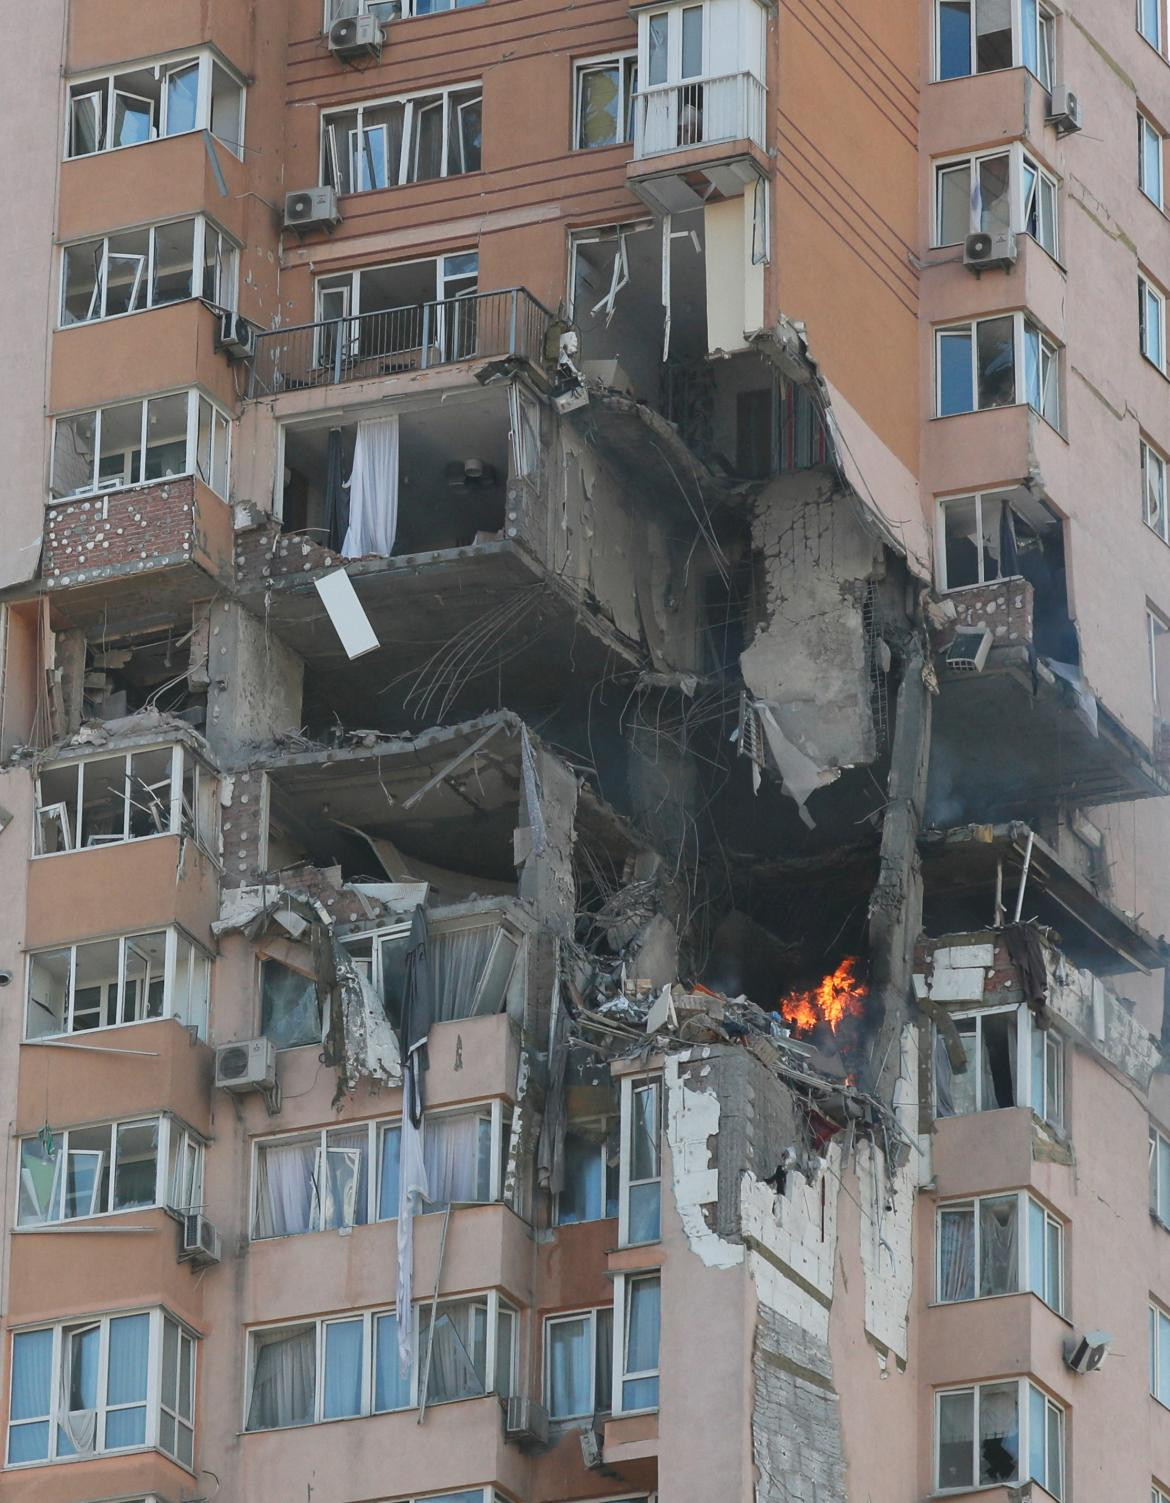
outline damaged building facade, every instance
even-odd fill
[[[4,379],[0,583],[0,1086],[9,1107],[0,1216],[0,1489],[37,1503],[173,1503],[306,1497],[316,1503],[902,1503],[921,1498],[1170,1500],[1170,875],[1170,614],[1164,138],[1170,34],[1162,3],[893,0],[874,15],[817,0],[551,6],[535,0],[46,1],[0,54],[22,146],[0,170],[22,217],[5,250],[4,312],[22,353]]]

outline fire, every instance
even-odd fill
[[[826,1022],[835,1034],[844,1016],[859,1015],[863,1012],[867,989],[864,983],[858,980],[855,973],[860,961],[855,957],[846,957],[831,974],[824,977],[816,987],[808,991],[790,993],[779,1001],[779,1010],[782,1016],[799,1033],[810,1033],[819,1022]]]

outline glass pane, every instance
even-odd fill
[[[1046,1256],[1046,1284],[1045,1297],[1050,1305],[1060,1313],[1063,1309],[1062,1228],[1058,1222],[1050,1218],[1046,1218],[1045,1236]]]
[[[685,78],[700,77],[703,71],[702,56],[703,10],[701,6],[687,7],[682,11],[681,76]]]
[[[980,202],[980,228],[989,233],[1005,232],[1011,229],[1010,183],[1009,158],[1006,153],[1000,156],[982,159],[979,164]]]
[[[969,74],[971,70],[971,0],[941,0],[938,10],[939,40],[939,78],[943,80]]]
[[[643,1180],[657,1177],[660,1171],[659,1158],[659,1114],[658,1110],[659,1088],[656,1083],[633,1087],[631,1098],[632,1115],[630,1180]]]
[[[146,447],[143,476],[144,480],[154,480],[185,473],[188,467],[186,433],[187,429],[188,398],[186,392],[170,396],[150,399],[147,405]]]
[[[69,156],[74,157],[91,154],[102,148],[102,120],[104,112],[105,93],[91,91],[76,95],[71,99],[70,110],[71,129]]]
[[[1035,74],[1039,73],[1038,60],[1038,9],[1037,0],[1020,0],[1022,29],[1021,52],[1023,66]]]
[[[158,305],[191,297],[193,293],[194,237],[195,220],[190,219],[158,227],[155,233],[152,303]]]
[[[65,1334],[67,1387],[69,1411],[73,1413],[96,1408],[99,1381],[100,1327],[93,1326]]]
[[[557,1202],[557,1223],[563,1225],[602,1218],[603,1213],[602,1198],[602,1159],[600,1146],[571,1133],[566,1135],[564,1151],[564,1185]]]
[[[628,1240],[632,1244],[656,1241],[660,1235],[660,1218],[661,1196],[659,1183],[655,1181],[641,1185],[631,1186],[629,1194]]]
[[[666,82],[668,67],[668,12],[649,16],[648,25],[648,84],[652,86]]]
[[[378,1210],[379,1220],[395,1219],[398,1214],[399,1196],[400,1130],[398,1125],[382,1128],[380,1136],[380,1168]]]
[[[8,1461],[13,1464],[47,1459],[49,1442],[49,1422],[46,1421],[9,1426]]]
[[[939,1282],[938,1299],[944,1303],[975,1298],[975,1260],[974,1209],[969,1206],[941,1210],[939,1217]]]
[[[1013,61],[1011,10],[1013,0],[975,0],[976,34],[975,38],[976,60],[976,72],[983,72],[1012,67]]]
[[[547,1388],[550,1417],[556,1419],[583,1417],[592,1413],[592,1321],[588,1315],[554,1322],[548,1325]]]
[[[943,506],[944,532],[945,588],[951,590],[981,583],[981,553],[977,502],[973,496],[946,501]]]
[[[316,1329],[309,1326],[285,1330],[259,1333],[254,1336],[254,1367],[247,1428],[253,1430],[311,1423],[314,1417]]]
[[[497,1320],[494,1383],[495,1391],[503,1398],[510,1396],[513,1388],[515,1329],[516,1316],[513,1312],[501,1307],[498,1311]]]
[[[985,1199],[979,1202],[980,1242],[980,1297],[1013,1293],[1018,1289],[1019,1246],[1018,1241],[1018,1198],[1014,1195]]]
[[[1160,1311],[1156,1313],[1157,1327],[1157,1348],[1158,1380],[1157,1394],[1164,1402],[1170,1399],[1170,1319]]]
[[[1014,317],[1008,316],[982,320],[976,326],[976,350],[979,405],[981,409],[1013,404],[1016,400],[1014,366]]]
[[[328,1419],[359,1414],[361,1409],[363,1322],[359,1320],[328,1323],[325,1328],[325,1359],[323,1417]]]
[[[37,1225],[55,1219],[58,1214],[59,1167],[61,1163],[61,1145],[59,1141],[51,1141],[51,1148],[39,1138],[22,1140],[20,1150],[20,1177],[18,1207],[18,1225]]]
[[[112,146],[119,147],[142,143],[152,139],[154,106],[152,101],[116,91],[114,97],[113,134]]]
[[[49,1414],[51,1406],[50,1393],[51,1386],[53,1334],[52,1329],[18,1333],[13,1337],[12,1356],[12,1389],[10,1403],[10,1416],[13,1421],[32,1419]]]
[[[107,1401],[110,1405],[145,1401],[147,1394],[147,1381],[150,1317],[146,1314],[111,1319],[109,1330],[109,1362],[107,1382]]]
[[[175,1322],[164,1318],[161,1388],[162,1405],[172,1410],[176,1408],[178,1393],[178,1376],[177,1372],[179,1343],[179,1331]]]
[[[62,324],[67,325],[86,321],[101,316],[101,272],[104,244],[100,239],[66,247],[63,259],[63,273]]]
[[[579,110],[578,147],[583,148],[613,144],[619,139],[620,79],[618,65],[614,64],[582,70],[579,79]]]
[[[945,1393],[940,1396],[938,1412],[938,1484],[942,1489],[974,1486],[974,1393],[969,1392]]]
[[[1045,1298],[1045,1226],[1046,1220],[1044,1210],[1037,1202],[1029,1200],[1028,1205],[1028,1289]]]
[[[1011,1383],[983,1385],[979,1390],[979,1484],[983,1485],[1017,1480],[1019,1456],[1018,1383]]]
[[[395,1313],[375,1317],[375,1340],[376,1344],[374,1408],[378,1413],[411,1407],[411,1385],[409,1372],[404,1376],[401,1370],[398,1347],[398,1323]]]
[[[972,411],[974,407],[974,392],[971,361],[972,334],[965,330],[940,333],[938,340],[939,415],[943,416]]]
[[[368,1192],[368,1130],[364,1127],[354,1129],[332,1130],[327,1134],[325,1158],[325,1188],[323,1226],[327,1229],[365,1224],[367,1220]]]
[[[1046,1479],[1046,1414],[1047,1406],[1044,1393],[1029,1384],[1028,1392],[1029,1396],[1029,1476],[1043,1486]]]
[[[939,170],[937,179],[938,189],[938,245],[960,244],[969,232],[972,214],[971,207],[971,177],[969,164],[964,164]]]
[[[121,1125],[117,1130],[113,1209],[120,1209],[153,1205],[156,1199],[158,1132],[158,1120],[154,1119],[145,1123]]]
[[[631,1374],[654,1371],[658,1368],[660,1287],[659,1277],[629,1279],[627,1290],[625,1345],[625,1372]]]
[[[178,1413],[186,1419],[191,1419],[193,1414],[193,1388],[194,1342],[186,1333],[180,1331],[179,1348],[179,1378]]]
[[[594,1407],[597,1413],[609,1413],[612,1407],[613,1367],[613,1308],[598,1309],[595,1313],[596,1328],[595,1343],[595,1384]]]
[[[315,981],[291,970],[279,961],[267,959],[261,963],[261,1032],[280,1049],[321,1042],[321,1022],[317,1003]]]
[[[52,463],[52,493],[58,498],[91,489],[94,482],[96,436],[96,412],[90,411],[72,417],[60,418],[55,422]]]
[[[428,1403],[435,1403],[480,1396],[485,1392],[485,1373],[483,1363],[483,1310],[468,1303],[440,1305],[435,1322],[427,1390]],[[426,1352],[430,1327],[430,1310],[423,1309],[420,1321],[420,1365]]]
[[[102,1213],[108,1205],[108,1160],[110,1140],[110,1128],[96,1128],[70,1132],[65,1181],[64,1218],[82,1217]]]
[[[379,945],[383,1007],[388,1020],[395,1029],[400,1029],[402,1021],[402,1007],[405,996],[406,978],[406,953],[409,936],[405,934],[383,939]]]
[[[109,1411],[106,1418],[105,1447],[110,1450],[144,1445],[146,1440],[146,1419],[147,1411],[145,1405]]]
[[[657,1377],[623,1381],[622,1399],[624,1411],[631,1411],[656,1408],[658,1404],[659,1381]]]
[[[1049,1403],[1047,1407],[1047,1475],[1045,1484],[1048,1491],[1057,1499],[1063,1498],[1063,1415],[1055,1404]]]
[[[314,1181],[319,1144],[319,1137],[261,1145],[257,1151],[257,1181],[254,1238],[299,1234],[309,1230],[315,1204]]]
[[[416,102],[414,106],[410,167],[410,181],[422,181],[440,176],[442,169],[442,151],[444,104],[442,100],[434,100],[426,103]]]
[[[169,72],[166,78],[166,117],[165,134],[172,135],[194,130],[197,124],[198,64],[193,63]]]

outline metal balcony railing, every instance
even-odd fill
[[[749,72],[724,76],[689,80],[681,83],[653,86],[635,93],[634,159],[724,141],[749,139],[764,148],[766,87]]]
[[[248,397],[262,397],[295,390],[357,381],[462,361],[518,355],[537,363],[542,359],[546,332],[554,316],[524,288],[485,292],[259,333],[250,372]]]

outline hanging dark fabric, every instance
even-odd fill
[[[1024,995],[1033,1013],[1037,1026],[1045,1029],[1048,1025],[1047,997],[1048,983],[1047,970],[1039,934],[1034,924],[1026,922],[1005,925],[1003,932],[1009,958],[1018,971]]]
[[[423,1074],[428,1068],[427,1041],[434,1014],[434,1000],[428,948],[428,929],[425,911],[420,904],[414,909],[405,957],[405,983],[403,1003],[401,1049],[405,1070],[405,1105],[416,1127],[421,1121],[424,1107]]]
[[[999,554],[1000,576],[1005,579],[1018,576],[1020,572],[1019,556],[1013,511],[1009,502],[1005,499],[1001,504],[1001,511],[999,533]]]
[[[342,434],[340,429],[332,428],[328,434],[324,496],[324,523],[326,535],[325,544],[330,550],[339,551],[348,526],[348,501],[342,479]]]

